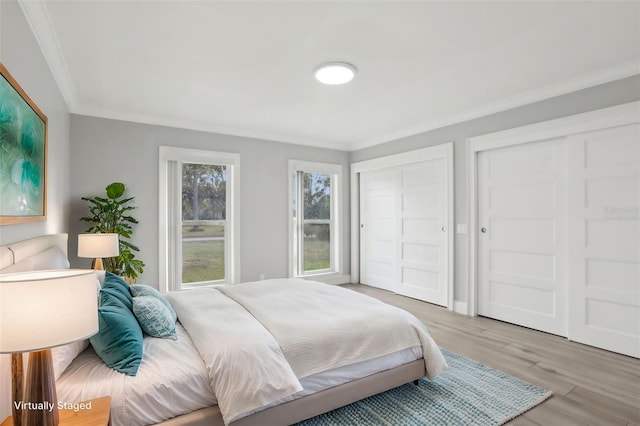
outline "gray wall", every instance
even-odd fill
[[[349,193],[348,164],[349,154],[346,152],[232,136],[76,115],[71,115],[71,162],[73,166],[71,173],[71,185],[72,207],[70,229],[73,236],[84,231],[87,226],[77,220],[88,212],[86,204],[79,198],[103,194],[106,186],[115,180],[127,184],[128,195],[136,197],[134,201],[138,208],[132,213],[140,222],[135,228],[133,242],[141,248],[139,256],[146,264],[145,272],[137,281],[158,286],[158,230],[159,226],[158,203],[158,147],[162,145],[238,153],[241,157],[240,231],[241,235],[241,281],[257,280],[263,272],[267,278],[288,277],[288,160],[292,159],[343,164],[344,188],[342,201],[345,206],[343,260],[349,273],[349,234],[348,217]],[[89,259],[76,259],[77,241],[73,237],[70,242],[70,255],[73,266],[88,267]]]
[[[454,141],[455,181],[455,221],[459,224],[468,224],[466,145],[467,138],[567,116],[639,100],[640,96],[640,75],[624,79],[495,114],[469,121],[445,127],[352,152],[350,156],[350,162],[357,162]],[[456,301],[467,302],[468,278],[468,235],[456,235],[455,244],[455,284],[454,297]]]
[[[47,188],[47,217],[45,221],[25,224],[7,225],[0,227],[0,245],[21,240],[48,233],[66,232],[69,218],[69,154],[70,150],[69,123],[69,113],[63,98],[24,16],[18,4],[14,1],[2,1],[0,3],[0,60],[29,96],[48,118],[48,168],[46,184]]]
[[[470,137],[632,101],[640,99],[640,77],[636,76],[496,114],[349,153],[237,137],[72,115],[71,128],[68,110],[32,33],[17,3],[12,0],[1,0],[0,5],[0,59],[49,119],[48,191],[47,220],[39,223],[2,226],[0,230],[0,245],[46,233],[70,232],[70,255],[76,267],[88,267],[88,260],[73,258],[76,251],[76,234],[85,230],[78,218],[85,214],[86,208],[79,198],[85,195],[98,195],[111,181],[120,180],[126,183],[139,206],[137,215],[141,220],[133,240],[142,248],[141,258],[148,264],[141,281],[157,282],[158,186],[158,145],[170,145],[241,153],[242,159],[241,230],[242,280],[256,279],[261,272],[268,277],[285,276],[287,272],[287,162],[288,158],[344,164],[345,189],[343,202],[348,210],[348,163],[360,161],[451,141],[455,143],[456,180],[455,217],[457,223],[467,223],[467,204],[465,140]],[[456,269],[455,300],[467,301],[467,237],[459,234],[456,238]],[[344,263],[349,271],[348,215],[344,222]]]
[[[0,0],[0,60],[29,96],[38,106],[48,118],[48,144],[47,205],[47,217],[45,221],[34,223],[0,226],[0,245],[2,245],[48,233],[67,232],[69,212],[69,112],[26,20],[18,4],[14,1]],[[10,356],[3,353],[0,357],[0,419],[4,419],[11,414],[10,401]]]

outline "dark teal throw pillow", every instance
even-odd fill
[[[122,302],[131,312],[132,309],[132,296],[128,285],[121,277],[110,272],[106,272],[104,281],[101,290],[101,294],[106,293]]]
[[[109,367],[131,376],[135,376],[141,362],[143,354],[143,333],[133,313],[120,299],[111,292],[102,290],[100,294],[100,304],[98,309],[99,329],[98,333],[91,337],[90,341],[95,351],[105,363]]]

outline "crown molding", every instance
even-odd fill
[[[448,115],[409,129],[366,141],[353,143],[348,145],[348,151],[354,151],[393,141],[437,129],[490,115],[581,90],[640,74],[640,60],[626,63],[558,83],[550,85],[491,103],[456,114]]]
[[[40,48],[70,112],[76,112],[79,104],[78,96],[74,85],[61,48],[58,37],[53,25],[44,0],[17,0]]]
[[[272,141],[277,142],[345,151],[350,152],[375,146],[456,124],[468,121],[530,104],[636,75],[640,75],[640,60],[609,68],[593,73],[507,98],[459,113],[446,116],[427,122],[422,125],[376,138],[359,142],[345,142],[312,140],[307,138],[295,138],[288,134],[270,133],[232,128],[206,123],[194,123],[187,120],[171,119],[150,116],[127,114],[107,109],[82,106],[78,108],[77,114],[147,124],[178,128]]]
[[[48,12],[45,0],[17,0],[34,35],[70,112],[76,114],[134,122],[195,130],[302,145],[349,151],[356,151],[440,128],[494,114],[620,79],[640,74],[640,60],[634,61],[584,75],[490,103],[455,114],[446,115],[413,127],[366,140],[352,142],[346,141],[326,141],[301,139],[290,135],[231,128],[207,123],[193,123],[188,120],[172,119],[135,114],[127,114],[101,107],[96,108],[89,105],[83,105],[78,96],[60,45],[58,37]]]
[[[289,134],[282,134],[275,132],[267,132],[255,130],[241,129],[222,126],[211,123],[197,122],[186,119],[162,117],[158,116],[143,114],[122,113],[113,109],[97,107],[92,107],[82,106],[73,114],[84,116],[115,120],[144,125],[151,125],[165,127],[212,133],[228,136],[241,137],[250,139],[305,146],[343,151],[348,151],[349,144],[337,141],[320,140],[316,140],[309,138],[297,137],[293,137]]]

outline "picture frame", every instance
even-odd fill
[[[4,65],[0,62],[0,226],[4,225],[42,221],[46,219],[46,206],[48,131],[48,121],[46,116],[26,93]]]

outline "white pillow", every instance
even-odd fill
[[[61,269],[68,269],[70,266],[68,259],[62,250],[58,247],[53,247],[34,255],[29,258],[31,260],[33,269],[36,270]]]
[[[106,275],[106,271],[104,270],[96,270],[96,276],[98,280],[100,288],[101,288],[105,280]]]
[[[89,340],[87,339],[56,347],[51,349],[55,379],[57,381],[63,373],[75,358],[89,346]]]

